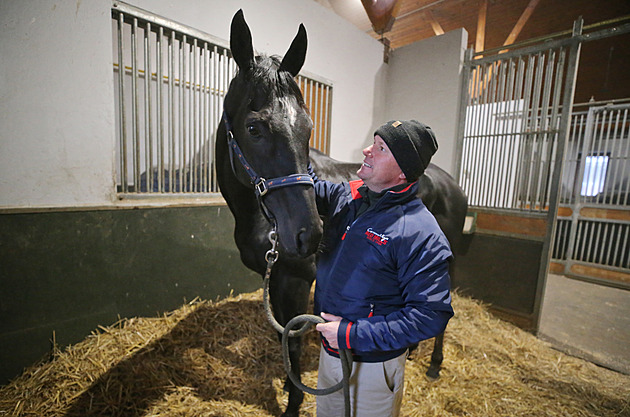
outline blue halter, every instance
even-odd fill
[[[230,160],[234,174],[236,175],[234,164],[234,156],[236,156],[247,173],[250,178],[250,182],[253,184],[256,197],[260,200],[269,191],[280,188],[293,185],[305,185],[314,186],[314,182],[309,174],[293,174],[286,176],[279,177],[268,180],[258,175],[247,161],[243,154],[234,137],[232,130],[232,125],[226,112],[224,110],[223,117],[228,139],[228,146],[230,153]]]

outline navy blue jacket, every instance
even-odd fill
[[[319,213],[326,218],[326,226],[317,270],[314,313],[326,312],[343,317],[338,333],[339,348],[352,349],[355,361],[380,362],[399,356],[410,346],[422,340],[429,339],[443,332],[452,314],[448,265],[452,255],[448,241],[433,216],[417,196],[417,181],[399,192],[389,191],[372,206],[357,218],[357,212],[363,200],[357,189],[364,183],[358,181],[338,184],[320,180],[316,178],[315,188]],[[338,356],[338,352],[322,338],[323,345],[331,355]]]

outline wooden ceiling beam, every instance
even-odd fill
[[[479,0],[479,11],[478,16],[476,33],[475,52],[479,52],[485,50],[485,40],[486,20],[487,12],[488,0]]]
[[[436,36],[444,34],[444,30],[443,29],[439,23],[435,18],[433,14],[430,10],[426,10],[425,13],[426,16],[429,21]]]
[[[364,8],[372,24],[373,29],[377,34],[382,35],[387,32],[390,31],[396,19],[397,14],[401,4],[401,0],[381,0],[377,1],[369,0],[361,0]]]
[[[531,0],[523,12],[509,35],[503,45],[504,46],[514,43],[516,39],[527,22],[533,13],[540,0]]]

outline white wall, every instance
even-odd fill
[[[384,117],[380,121],[375,117],[376,122],[380,124],[392,119],[415,119],[428,125],[434,130],[438,141],[439,149],[431,161],[453,175],[456,167],[456,147],[457,125],[462,65],[467,42],[467,33],[463,28],[394,50],[390,58],[386,81]]]
[[[0,208],[37,207],[70,207],[114,204],[116,200],[114,188],[114,108],[110,8],[110,0],[69,1],[0,0],[0,132]],[[305,24],[309,38],[309,47],[304,70],[332,81],[334,89],[331,156],[344,160],[359,160],[363,140],[371,131],[379,86],[377,80],[382,68],[382,45],[313,0],[183,0],[175,2],[168,0],[130,0],[129,3],[228,41],[231,18],[242,7],[253,34],[255,48],[262,53],[284,55],[301,22]]]
[[[73,206],[100,204],[113,201],[114,110],[112,80],[110,5],[109,1],[59,2],[0,0],[0,207]]]

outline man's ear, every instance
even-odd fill
[[[406,177],[404,173],[402,172],[399,174],[399,178],[405,180],[406,180]]]

